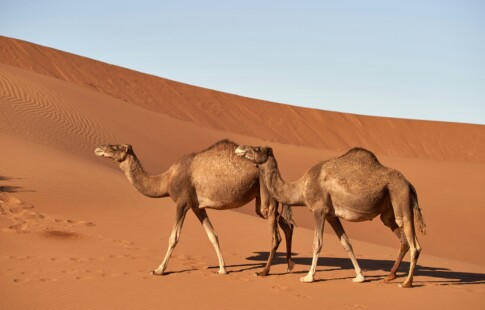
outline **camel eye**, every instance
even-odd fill
[[[256,152],[260,152],[261,151],[260,147],[256,147],[255,150]]]

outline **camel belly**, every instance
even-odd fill
[[[195,183],[195,190],[200,208],[227,209],[231,209],[240,207],[246,204],[259,195],[259,185],[256,178],[255,182],[240,183],[235,181],[234,178],[230,180],[226,178],[221,177],[218,183],[208,178],[203,181],[205,182]]]
[[[381,195],[358,197],[345,196],[346,199],[339,199],[338,195],[337,195],[332,198],[332,209],[330,214],[346,220],[354,222],[369,221],[382,213],[386,208],[390,206],[390,201],[388,195]]]
[[[248,200],[237,201],[218,199],[216,200],[208,198],[203,197],[199,197],[198,200],[199,204],[199,208],[209,208],[213,209],[224,210],[238,208],[242,206],[250,201],[250,199]]]
[[[344,219],[348,221],[354,222],[369,221],[373,219],[382,212],[370,211],[360,210],[354,209],[347,207],[335,207],[334,205],[334,209],[328,214],[331,216],[335,216]]]

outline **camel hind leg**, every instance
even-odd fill
[[[405,281],[398,286],[405,288],[409,288],[412,286],[414,270],[421,251],[421,247],[417,239],[414,224],[414,214],[413,205],[414,203],[410,187],[408,183],[401,179],[397,179],[389,188],[390,192],[392,207],[394,214],[396,223],[402,230],[401,234],[406,240],[410,250],[410,266],[408,275]]]
[[[409,271],[408,276],[405,281],[401,284],[399,286],[404,288],[408,288],[412,287],[413,277],[414,271],[421,251],[421,247],[418,241],[415,233],[414,222],[413,217],[409,218],[403,218],[403,231],[408,243],[410,247],[410,267]]]
[[[393,210],[390,207],[388,210],[381,214],[380,218],[384,225],[390,228],[400,241],[401,243],[399,252],[395,262],[391,270],[389,275],[384,279],[384,282],[388,282],[397,278],[396,273],[401,263],[403,258],[408,251],[409,250],[409,246],[405,236],[401,228],[397,225]]]

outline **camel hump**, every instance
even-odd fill
[[[224,139],[215,143],[205,150],[203,151],[202,152],[210,150],[229,149],[234,150],[237,148],[238,144],[228,139]]]
[[[355,147],[351,149],[346,153],[339,158],[347,159],[370,162],[379,163],[378,159],[374,153],[364,148],[360,147]]]

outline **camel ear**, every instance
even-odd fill
[[[127,152],[133,152],[132,146],[128,144],[124,144],[123,147],[126,153]]]
[[[273,156],[273,151],[271,147],[268,147],[267,150],[267,155],[269,156]]]

